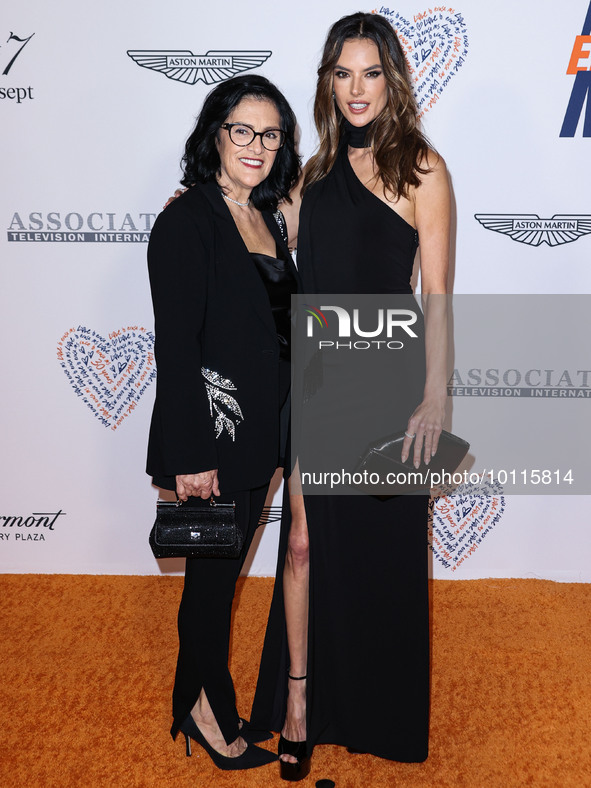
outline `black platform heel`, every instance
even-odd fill
[[[280,778],[287,781],[298,781],[305,778],[309,774],[311,766],[311,754],[308,753],[307,741],[297,742],[293,742],[280,736],[278,751],[279,757],[283,754],[291,755],[297,759],[296,763],[280,760]]]
[[[275,761],[278,756],[266,750],[257,747],[250,742],[246,749],[240,756],[234,757],[223,756],[211,747],[197,726],[190,713],[178,730],[185,735],[187,757],[191,757],[191,739],[200,744],[210,757],[216,766],[222,770],[240,770],[259,767]]]
[[[278,756],[285,754],[297,758],[296,763],[284,761],[280,759],[280,778],[287,781],[298,781],[303,779],[309,774],[311,766],[311,752],[308,752],[308,747],[307,740],[298,742],[294,742],[287,739],[280,735],[278,750]],[[308,676],[295,677],[288,674],[288,678],[292,680],[304,680]]]

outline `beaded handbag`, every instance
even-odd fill
[[[235,503],[224,503],[216,502],[213,497],[209,501],[191,497],[187,503],[158,501],[156,519],[149,536],[149,542],[155,558],[182,557],[212,557],[235,558],[239,556],[243,545],[243,534],[236,521]]]

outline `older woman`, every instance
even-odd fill
[[[385,501],[369,496],[300,495],[293,488],[283,525],[275,591],[253,712],[253,721],[280,731],[281,776],[295,782],[308,774],[312,749],[316,743],[338,744],[393,760],[416,762],[427,758],[429,703],[429,634],[427,568],[427,496],[396,496]],[[329,31],[318,73],[314,114],[319,137],[319,150],[306,166],[299,222],[298,263],[305,293],[373,293],[412,294],[410,281],[417,248],[420,242],[421,289],[425,322],[423,359],[413,376],[392,373],[390,431],[407,430],[401,460],[411,455],[417,468],[422,455],[427,463],[437,448],[445,407],[445,297],[449,246],[450,194],[445,164],[422,136],[404,54],[390,22],[378,15],[358,13],[340,19]],[[366,380],[342,380],[338,396],[353,407],[363,397],[367,407],[354,410],[345,427],[359,454],[379,433],[371,425],[385,398],[371,402]],[[286,220],[297,219],[297,204]]]
[[[297,274],[273,212],[288,195],[299,175],[299,161],[294,148],[295,117],[282,93],[265,78],[249,74],[222,83],[208,95],[185,149],[183,183],[190,188],[159,216],[152,230],[148,253],[150,280],[155,317],[157,388],[149,441],[147,470],[158,487],[175,491],[181,500],[218,496],[235,502],[237,521],[244,534],[244,546],[239,559],[187,559],[184,588],[178,617],[179,651],[173,695],[173,738],[182,731],[190,755],[190,738],[198,742],[221,769],[243,769],[264,765],[276,757],[252,743],[271,737],[267,731],[255,731],[238,715],[232,679],[228,667],[231,608],[235,585],[262,511],[268,485],[284,451],[285,435],[279,425],[289,386],[289,296],[297,289]]]

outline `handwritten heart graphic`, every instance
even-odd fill
[[[431,499],[429,506],[431,523],[430,534],[430,546],[434,554],[443,566],[454,571],[473,555],[486,537],[500,521],[505,510],[505,498],[502,494],[502,488],[496,480],[494,484],[486,483],[480,486],[462,485],[451,495],[443,495]]]
[[[142,327],[132,326],[111,332],[107,340],[95,331],[83,326],[67,330],[58,342],[57,357],[73,389],[103,426],[115,431],[133,411],[150,384],[156,377],[153,349],[154,335]]]
[[[436,6],[414,14],[412,24],[398,12],[383,6],[373,11],[387,18],[395,29],[406,56],[421,118],[439,99],[442,92],[456,75],[465,61],[468,51],[468,38],[466,25],[463,16],[452,7]]]

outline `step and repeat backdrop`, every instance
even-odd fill
[[[298,116],[301,156],[308,159],[316,144],[311,112],[319,56],[329,25],[348,12],[363,10],[384,14],[399,33],[410,65],[425,132],[448,163],[454,196],[452,288],[456,294],[544,295],[549,328],[555,318],[551,297],[591,294],[591,227],[591,6],[588,0],[499,2],[464,0],[458,5],[431,5],[420,0],[402,0],[394,6],[359,6],[331,0],[245,7],[243,2],[206,3],[181,0],[166,4],[108,0],[90,9],[70,0],[54,4],[25,0],[6,4],[0,17],[1,223],[2,295],[0,342],[2,346],[1,425],[0,568],[5,572],[148,574],[181,570],[180,561],[155,562],[146,542],[158,495],[144,471],[148,425],[154,396],[153,318],[146,269],[146,248],[154,220],[178,185],[183,145],[207,92],[217,83],[239,73],[257,71],[279,84]],[[591,582],[588,495],[539,494],[535,482],[516,496],[500,482],[488,497],[450,494],[432,500],[432,574],[438,578],[537,577]],[[470,397],[470,411],[486,422],[490,400],[501,397],[508,424],[528,402],[537,409],[528,429],[543,434],[547,421],[565,419],[564,441],[582,440],[590,409],[591,365],[587,341],[573,340],[564,359],[542,338],[514,361],[510,341],[503,339],[504,356],[494,338],[456,351],[449,383],[450,427],[462,434],[453,417],[461,397]],[[246,566],[250,574],[274,574],[281,492],[279,482],[268,500],[265,526]],[[488,306],[487,321],[503,320],[503,309]],[[470,308],[462,310],[462,332],[470,333]]]

